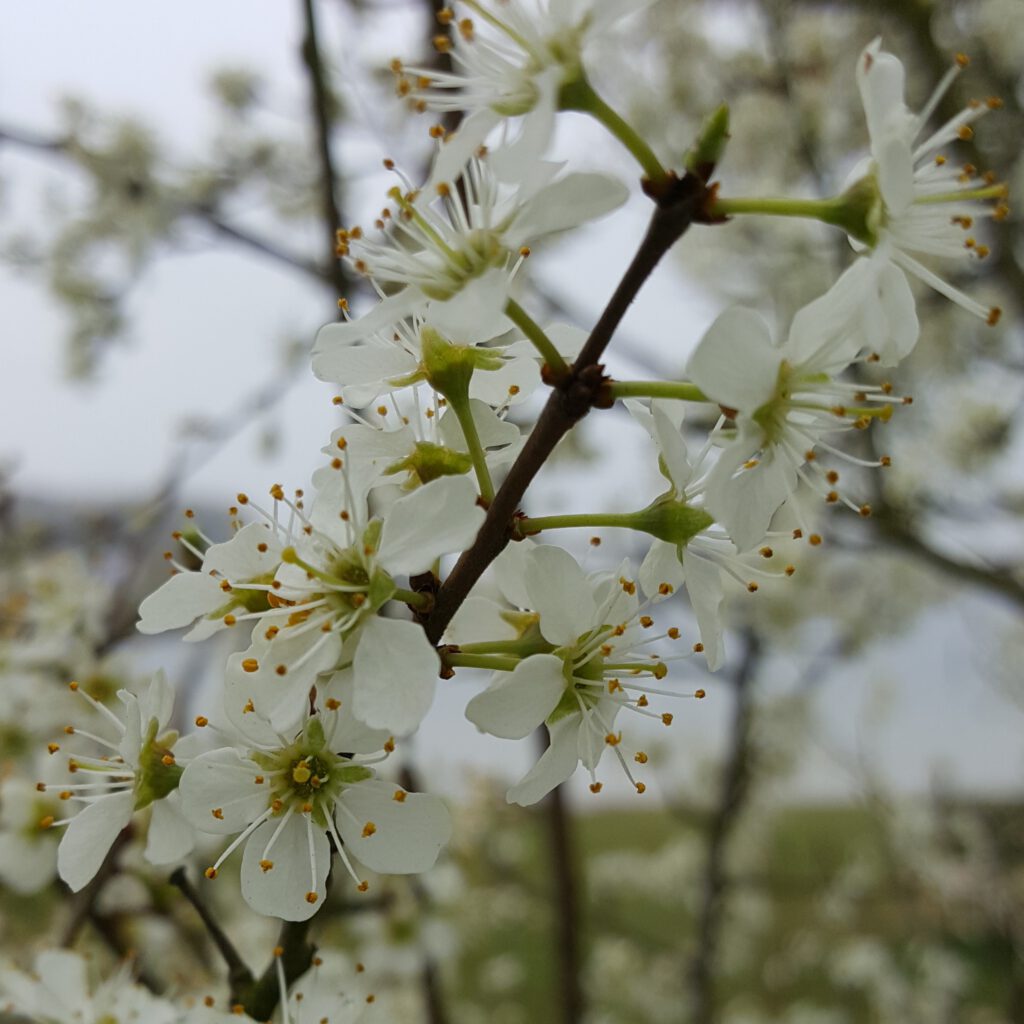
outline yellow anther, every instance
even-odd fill
[[[397,789],[393,794],[393,800],[400,803],[404,803],[408,794],[403,789]]]
[[[377,830],[376,824],[371,821],[365,824],[362,830],[362,837],[367,838],[375,834]]]
[[[270,871],[274,866],[274,864],[271,860],[263,859],[259,861],[259,865],[263,873]]]
[[[642,751],[637,751],[634,756],[634,761],[639,764],[644,764],[648,763],[649,758],[646,752]]]

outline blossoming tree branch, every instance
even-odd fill
[[[201,872],[211,882],[237,857],[242,897],[255,912],[300,926],[324,906],[329,876],[362,898],[376,874],[418,874],[431,868],[453,833],[444,801],[390,781],[387,759],[423,725],[441,681],[465,669],[485,670],[491,678],[465,705],[468,720],[495,740],[524,741],[543,726],[548,746],[507,793],[508,802],[531,806],[581,769],[597,794],[607,772],[622,772],[640,795],[651,756],[636,740],[636,716],[669,724],[705,692],[687,681],[687,661],[699,657],[714,672],[729,659],[721,608],[728,591],[783,587],[796,569],[783,553],[822,541],[819,507],[835,505],[870,515],[847,470],[884,471],[889,457],[866,457],[850,438],[913,411],[876,370],[903,360],[919,341],[915,281],[989,325],[1001,316],[954,285],[940,268],[987,256],[983,221],[1008,214],[1006,186],[957,160],[956,149],[997,101],[973,103],[944,124],[931,124],[941,98],[969,62],[958,55],[920,112],[906,106],[902,63],[874,39],[850,70],[862,99],[871,144],[839,195],[824,199],[731,195],[714,174],[729,137],[728,107],[712,110],[682,161],[656,152],[591,81],[587,57],[594,40],[646,5],[647,0],[464,0],[459,10],[442,9],[437,45],[451,70],[392,63],[398,95],[421,113],[463,115],[454,131],[435,124],[436,156],[424,182],[387,160],[396,182],[366,223],[337,231],[337,257],[366,282],[373,304],[339,301],[341,319],[319,330],[311,371],[335,386],[343,423],[323,445],[324,461],[308,487],[233,497],[230,540],[217,543],[190,517],[174,536],[167,581],[141,604],[138,629],[146,635],[186,629],[184,641],[200,644],[223,630],[247,631],[249,645],[226,659],[219,693],[186,736],[170,729],[175,693],[163,674],[113,703],[70,683],[81,713],[49,746],[50,766],[36,788],[47,805],[34,837],[62,828],[55,867],[74,892],[89,886],[127,830],[145,834],[145,857],[155,865],[191,864],[197,842],[218,850]],[[850,263],[831,287],[779,326],[740,306],[724,310],[701,339],[681,380],[613,380],[602,361],[627,310],[658,263],[687,231],[713,231],[739,217],[788,217],[823,222],[850,239]],[[665,489],[644,507],[565,515],[523,511],[530,485],[559,443],[584,417],[621,405],[645,436]],[[530,254],[550,237],[612,214],[637,190],[650,204],[649,224],[624,275],[590,331],[539,317],[530,284]],[[371,1013],[372,993],[347,963],[313,959],[304,927],[287,927],[268,975],[254,979],[223,936],[234,1009],[251,1019],[356,1021]],[[116,999],[151,1021],[235,1021],[229,1008],[146,995],[123,975],[90,994],[81,962],[70,952],[43,953],[35,977],[8,972],[0,987],[13,1010],[33,1016],[68,983],[99,1020]],[[548,157],[555,126],[564,111],[588,114],[637,162],[635,180],[569,170]],[[564,531],[629,530],[647,550],[641,561],[583,567],[558,541]],[[532,429],[524,431],[510,414],[540,392],[547,397]],[[178,885],[200,909],[204,883],[178,868]],[[714,424],[698,445],[691,442],[695,421]],[[667,621],[693,618],[692,633]]]

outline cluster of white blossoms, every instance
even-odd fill
[[[596,794],[601,765],[616,764],[639,794],[645,792],[641,718],[670,726],[674,698],[704,696],[704,689],[672,679],[674,666],[697,657],[713,672],[727,661],[725,598],[784,581],[794,570],[772,547],[795,537],[820,544],[806,497],[870,513],[839,479],[836,463],[868,469],[889,464],[847,452],[843,435],[889,419],[903,399],[861,377],[861,363],[893,364],[908,354],[920,333],[908,273],[991,324],[1000,317],[927,268],[921,259],[984,257],[971,225],[985,216],[1005,216],[1005,189],[953,164],[946,152],[994,102],[977,104],[922,139],[925,124],[964,61],[959,58],[919,115],[906,109],[901,64],[872,41],[855,68],[870,132],[870,152],[841,196],[824,201],[729,199],[707,184],[713,159],[698,158],[683,178],[663,169],[645,143],[592,89],[585,69],[588,40],[645,3],[573,0],[465,0],[466,12],[441,11],[450,71],[395,65],[399,88],[418,108],[467,114],[456,133],[432,132],[442,141],[423,189],[400,175],[373,227],[341,230],[337,248],[376,299],[358,316],[341,300],[341,320],[320,330],[311,356],[314,374],[336,385],[340,417],[308,493],[272,485],[267,507],[241,493],[230,510],[231,536],[217,543],[190,520],[166,555],[172,575],[141,604],[139,630],[146,635],[187,628],[188,642],[242,632],[192,733],[178,737],[172,685],[159,673],[137,693],[121,689],[116,706],[72,682],[81,712],[49,748],[53,765],[31,792],[5,788],[0,847],[24,859],[43,841],[37,870],[15,873],[23,891],[53,871],[52,831],[64,828],[56,860],[60,877],[75,891],[90,883],[125,830],[146,836],[145,855],[152,864],[181,863],[202,849],[206,878],[215,878],[239,850],[241,896],[259,914],[302,922],[324,907],[332,866],[365,892],[368,872],[409,875],[430,869],[450,838],[452,823],[443,801],[391,782],[387,761],[398,743],[426,725],[439,680],[476,669],[491,677],[467,702],[465,715],[482,733],[519,741],[544,728],[549,742],[536,764],[507,791],[509,802],[532,805],[584,766]],[[692,352],[684,381],[615,381],[585,360],[587,333],[566,324],[542,324],[529,313],[528,256],[543,239],[610,213],[629,197],[625,184],[605,174],[572,172],[546,158],[556,116],[560,110],[584,111],[609,128],[644,168],[646,191],[665,207],[681,183],[705,200],[691,220],[710,225],[747,212],[813,216],[846,229],[857,255],[835,285],[775,331],[751,309],[725,309]],[[502,485],[534,457],[535,441],[508,413],[545,387],[589,408],[624,403],[667,487],[640,509],[573,515],[524,514],[517,499],[498,522]],[[67,954],[49,954],[32,980],[9,973],[2,980],[12,1008],[31,1014],[70,991],[97,1004],[97,1020],[178,1019],[144,1007],[126,1016],[106,1003],[135,996],[85,992],[82,968]],[[627,529],[647,543],[642,561],[586,570],[564,549],[534,538],[571,527]],[[451,582],[472,571],[472,581],[438,621]],[[300,996],[284,1019],[320,1019]],[[690,452],[699,409],[714,426]],[[348,1017],[357,1020],[366,1005],[347,994]]]

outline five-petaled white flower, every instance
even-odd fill
[[[119,715],[95,700],[75,681],[69,685],[114,727],[113,740],[69,725],[64,732],[89,740],[111,753],[99,756],[71,753],[68,760],[69,771],[87,782],[48,784],[42,781],[36,786],[41,792],[58,791],[62,800],[83,805],[78,813],[58,821],[48,814],[41,823],[46,827],[68,826],[58,848],[58,873],[74,892],[84,887],[98,871],[119,833],[127,826],[135,812],[152,806],[145,856],[153,864],[169,864],[189,854],[194,844],[193,833],[181,816],[176,790],[183,770],[174,753],[189,752],[191,736],[178,743],[178,734],[167,727],[173,710],[174,690],[161,671],[156,674],[140,696],[123,689],[117,694],[124,706]],[[61,749],[57,744],[49,744],[52,754]]]
[[[725,446],[706,478],[707,511],[724,526],[740,551],[747,551],[763,542],[774,514],[804,480],[830,503],[842,502],[865,516],[871,511],[866,505],[857,505],[837,488],[838,474],[819,465],[816,448],[859,465],[868,464],[840,451],[825,440],[825,436],[866,426],[872,418],[888,419],[892,409],[889,389],[834,379],[851,363],[852,350],[839,339],[826,336],[824,344],[815,328],[815,316],[798,314],[785,343],[774,344],[768,325],[755,312],[736,307],[723,312],[707,331],[690,359],[688,372],[692,380],[735,421],[735,431],[715,431]],[[887,458],[870,465],[887,465]]]
[[[646,785],[635,780],[621,748],[622,734],[613,728],[622,707],[670,724],[673,716],[648,710],[648,694],[685,695],[651,687],[640,678],[659,680],[667,676],[667,663],[645,649],[655,638],[646,633],[654,621],[642,614],[636,586],[627,576],[628,563],[617,574],[601,573],[588,576],[568,552],[552,546],[533,546],[524,542],[506,550],[495,563],[503,592],[519,612],[511,613],[480,595],[471,599],[453,622],[450,637],[489,635],[507,642],[510,631],[520,643],[512,645],[525,655],[511,669],[496,671],[488,688],[468,701],[466,716],[482,731],[504,738],[521,739],[546,723],[551,743],[534,767],[507,792],[508,801],[529,806],[571,776],[581,761],[590,774],[594,793],[602,788],[594,773],[605,749],[612,748],[631,783],[642,794]],[[483,650],[487,644],[459,643],[460,651]],[[636,750],[633,760],[642,765],[648,760],[645,752]],[[677,639],[680,631],[673,629],[662,635]]]
[[[0,968],[0,1009],[46,1024],[119,1024],[123,1022],[144,1022],[148,1024],[176,1024],[181,1012],[171,1003],[154,995],[132,979],[128,967],[124,966],[93,988],[89,984],[87,960],[81,955],[67,950],[43,950],[36,956],[34,973],[29,974],[12,967]]]
[[[919,136],[955,77],[967,62],[961,55],[943,78],[919,114],[912,113],[904,103],[904,69],[897,57],[881,50],[881,39],[873,40],[860,55],[857,66],[857,80],[867,120],[871,155],[850,174],[854,183],[846,194],[865,206],[864,223],[851,240],[866,255],[866,265],[856,264],[836,285],[838,300],[848,291],[855,296],[843,306],[840,320],[889,366],[906,356],[919,336],[914,304],[904,272],[911,274],[973,314],[994,325],[1000,317],[1000,308],[983,306],[920,262],[919,255],[964,259],[984,257],[989,251],[971,232],[978,218],[1006,216],[1005,187],[978,175],[973,167],[956,167],[938,150],[950,143],[973,137],[972,124],[999,101],[974,102],[919,142]],[[871,318],[865,321],[863,310],[871,310]]]
[[[355,713],[368,725],[403,735],[414,730],[431,704],[439,662],[421,628],[409,620],[386,618],[376,614],[396,593],[394,575],[426,572],[441,555],[468,547],[484,517],[471,481],[463,477],[440,477],[395,502],[383,519],[368,516],[365,487],[354,480],[343,463],[344,449],[338,448],[338,486],[320,492],[308,516],[299,501],[290,501],[279,487],[273,488],[275,512],[241,529],[231,541],[207,549],[200,573],[178,573],[142,603],[140,628],[144,633],[174,628],[206,615],[189,635],[204,635],[217,626],[254,622],[250,648],[228,660],[225,700],[243,707],[250,704],[282,731],[296,725],[308,709],[308,695],[320,674],[353,663],[356,681]],[[290,524],[281,527],[276,503],[290,505]]]
[[[353,860],[376,872],[415,873],[429,869],[451,834],[448,810],[436,796],[413,794],[375,777],[370,765],[385,758],[380,733],[365,726],[350,714],[351,679],[345,672],[326,683],[320,713],[307,718],[296,736],[282,735],[254,711],[232,718],[240,733],[239,744],[202,754],[189,763],[181,780],[182,805],[187,818],[201,831],[227,835],[239,833],[205,874],[213,879],[224,860],[244,842],[241,878],[243,898],[257,912],[287,920],[303,920],[315,913],[324,897],[333,840],[334,850],[362,892],[368,887],[355,871]]]
[[[472,346],[497,338],[512,326],[504,314],[516,272],[535,241],[609,213],[625,201],[629,193],[618,180],[597,173],[574,173],[556,177],[562,165],[533,159],[514,187],[502,184],[494,172],[491,157],[467,163],[458,189],[442,181],[431,194],[395,188],[391,193],[397,209],[378,221],[381,240],[369,239],[359,227],[342,232],[339,247],[358,272],[371,278],[382,299],[360,319],[325,325],[318,334],[313,353],[313,370],[319,378],[344,384],[360,384],[358,358],[347,347],[376,340],[375,350],[365,355],[372,360],[373,374],[366,383],[409,373],[411,355],[418,353],[420,325],[424,320],[442,336]],[[392,365],[385,368],[379,348],[398,334],[400,344],[390,346]]]
[[[458,17],[452,9],[443,9],[439,16],[442,24],[453,26],[450,37],[437,37],[434,44],[450,55],[453,68],[450,72],[392,62],[397,91],[418,111],[464,112],[466,116],[456,131],[446,138],[435,164],[434,180],[451,180],[498,126],[515,117],[522,117],[519,139],[503,147],[519,164],[520,154],[543,153],[550,141],[563,89],[583,80],[585,49],[623,18],[649,5],[653,0],[539,0],[496,3],[491,0],[461,0],[465,7],[480,18]]]

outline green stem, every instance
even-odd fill
[[[545,530],[585,527],[610,527],[636,529],[636,513],[586,513],[535,517],[523,517],[517,521],[517,531],[522,536],[531,536]]]
[[[445,655],[445,660],[451,667],[465,667],[507,671],[513,671],[520,662],[519,658],[494,655],[453,653]]]
[[[841,201],[841,196],[824,199],[802,199],[787,197],[740,197],[728,198],[715,198],[708,208],[711,218],[717,215],[730,216],[737,214],[758,214],[816,219],[828,223],[842,225],[846,204]]]
[[[563,86],[559,96],[560,109],[575,110],[589,114],[607,128],[629,151],[641,166],[647,178],[654,182],[664,181],[670,176],[645,140],[611,107],[598,95],[589,82],[582,74],[578,79]]]
[[[607,384],[607,389],[614,398],[641,397],[672,399],[699,402],[712,402],[696,385],[689,382],[657,381],[613,381]]]
[[[477,479],[481,497],[489,504],[493,499],[495,490],[486,461],[486,454],[479,437],[468,397],[453,399],[449,394],[448,399],[449,406],[455,414],[462,429]]]
[[[515,300],[509,299],[505,310],[506,314],[535,346],[549,368],[557,376],[565,376],[568,372],[568,366],[550,339],[543,330]]]
[[[513,640],[497,641],[484,641],[458,645],[458,654],[505,655],[514,655],[519,658],[523,658],[540,653],[550,653],[555,649],[554,645],[546,642],[535,633],[532,637],[528,636]]]
[[[402,588],[396,588],[392,596],[393,599],[400,601],[420,612],[430,613],[434,604],[430,594],[417,592]]]

